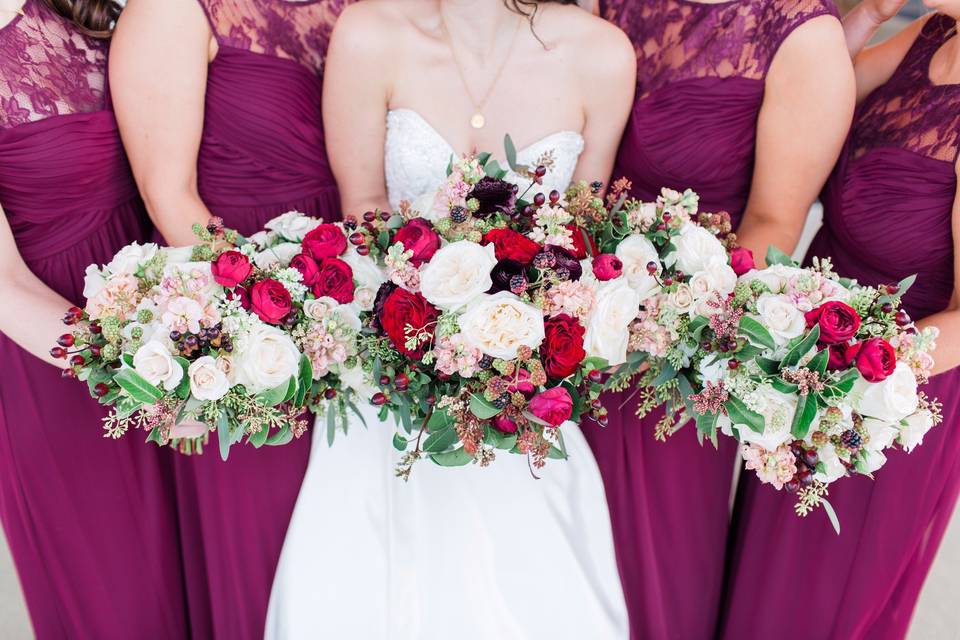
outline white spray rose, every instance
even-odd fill
[[[711,258],[718,257],[726,261],[727,253],[722,243],[709,231],[703,227],[692,223],[684,225],[673,241],[676,250],[666,256],[665,261],[668,266],[672,266],[686,274],[693,274],[705,270]]]
[[[103,274],[97,265],[90,264],[86,269],[84,277],[84,282],[83,297],[89,300],[93,298],[102,291],[106,284],[106,280]]]
[[[917,381],[910,367],[901,361],[889,377],[879,383],[870,383],[860,379],[854,390],[854,396],[861,395],[855,409],[864,417],[872,417],[890,423],[898,423],[917,410],[919,402]]]
[[[624,363],[626,359],[629,336],[628,326],[637,317],[642,300],[641,294],[627,283],[626,279],[621,277],[604,283],[598,287],[596,300],[588,320],[584,340],[584,348],[588,356],[602,357],[612,366]]]
[[[135,242],[122,248],[114,257],[108,265],[108,270],[114,274],[120,274],[131,275],[135,274],[139,266],[152,258],[158,251],[158,246],[153,243],[147,243],[143,245]]]
[[[783,293],[789,281],[793,278],[809,275],[809,272],[799,268],[777,264],[762,270],[752,270],[740,277],[741,282],[748,283],[758,280],[767,285],[771,292],[775,294]]]
[[[293,258],[301,252],[301,245],[293,242],[285,242],[256,253],[253,257],[254,263],[261,269],[266,270],[276,265],[287,267]]]
[[[776,450],[779,446],[792,440],[791,427],[798,401],[797,396],[782,393],[768,386],[762,386],[747,396],[748,406],[763,417],[765,425],[763,433],[757,433],[745,425],[737,425],[742,443],[755,444],[771,452]]]
[[[356,366],[350,369],[341,368],[338,375],[341,383],[347,388],[353,390],[361,401],[369,401],[375,394],[379,392],[379,388],[373,385],[369,379],[369,375],[363,372],[361,366]]]
[[[421,292],[428,301],[442,309],[452,311],[461,309],[492,287],[491,273],[497,262],[492,244],[484,246],[468,241],[459,241],[448,244],[437,251],[431,260],[421,268]]]
[[[892,445],[899,432],[898,425],[871,418],[865,418],[863,421],[863,427],[867,430],[868,436],[868,440],[865,446],[868,450],[880,451]]]
[[[299,212],[291,211],[276,217],[266,223],[265,228],[292,242],[298,242],[302,241],[305,235],[321,224],[321,220],[309,217]]]
[[[234,364],[237,381],[242,384],[252,393],[258,393],[279,386],[297,373],[300,359],[300,353],[290,337],[279,329],[265,325],[257,325],[246,335],[241,337],[234,353]]]
[[[648,265],[652,262],[660,269],[660,260],[655,246],[644,235],[631,235],[624,239],[617,247],[615,254],[623,264],[623,274],[629,285],[639,293],[641,301],[650,297],[660,290],[660,286],[655,277],[648,272]]]
[[[386,276],[373,259],[368,256],[362,256],[357,253],[352,244],[340,258],[351,267],[356,286],[353,305],[360,311],[368,311],[372,310],[376,294],[382,284],[386,282]]]
[[[696,302],[695,312],[701,315],[711,315],[717,311],[712,307],[708,303],[717,299],[717,294],[722,300],[735,290],[737,279],[736,272],[728,265],[725,257],[714,256],[708,260],[705,269],[696,273],[691,277],[689,285]]]
[[[760,297],[757,301],[757,313],[759,321],[769,332],[778,346],[784,346],[791,340],[803,334],[806,329],[806,320],[804,315],[788,297],[780,295],[772,295],[768,294]]]
[[[484,294],[477,298],[469,305],[459,321],[461,332],[467,342],[484,353],[493,357],[509,360],[516,358],[520,347],[525,346],[536,349],[544,339],[544,328],[542,311],[522,301],[510,292],[499,292],[492,295]]]
[[[837,454],[835,447],[829,443],[827,445],[817,450],[819,458],[819,462],[823,465],[824,471],[815,473],[814,479],[828,484],[846,475],[846,468]]]
[[[905,420],[905,425],[901,427],[898,437],[899,444],[909,453],[917,446],[922,444],[925,435],[932,428],[934,423],[932,414],[927,410],[920,410],[909,416]]]
[[[165,391],[172,391],[178,386],[183,376],[183,369],[174,359],[168,348],[158,340],[151,340],[140,347],[134,355],[133,360],[133,368],[136,373],[155,386],[162,386]]]
[[[230,384],[227,375],[218,365],[217,360],[210,356],[202,356],[190,365],[187,372],[190,382],[190,389],[193,397],[199,400],[213,401],[222,398],[230,390]]]

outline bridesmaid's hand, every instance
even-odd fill
[[[899,12],[908,2],[908,0],[864,0],[861,5],[867,17],[872,20],[875,25],[879,26],[896,16]]]

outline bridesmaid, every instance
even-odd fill
[[[134,173],[156,227],[170,245],[192,244],[192,223],[205,224],[212,213],[223,218],[227,226],[248,235],[261,229],[267,220],[293,209],[327,220],[340,216],[338,196],[325,154],[320,115],[322,69],[329,33],[346,0],[129,0],[114,38],[111,76],[118,117]],[[275,569],[308,460],[310,440],[305,437],[281,448],[234,448],[226,464],[213,452],[176,461],[183,535],[193,555],[186,566],[195,635],[235,639],[261,638]]]
[[[761,261],[769,244],[790,252],[798,241],[808,210],[837,158],[853,114],[854,79],[837,13],[829,0],[732,0],[721,2],[685,0],[601,0],[598,12],[624,29],[634,42],[638,58],[637,96],[612,177],[628,177],[638,198],[655,199],[662,187],[695,189],[700,195],[701,210],[730,212],[741,241]],[[702,639],[714,633],[720,601],[736,447],[733,439],[722,439],[718,450],[698,443],[694,428],[687,426],[660,444],[653,437],[662,410],[639,420],[628,392],[607,401],[611,421],[606,428],[585,429],[605,479],[621,573],[635,638]]]
[[[59,320],[70,305],[83,303],[84,270],[91,263],[108,263],[120,247],[148,237],[147,219],[124,155],[104,86],[109,27],[120,11],[113,0],[0,1],[0,159],[0,296],[8,313],[0,315],[0,512],[37,638],[119,639],[128,638],[182,638],[188,633],[169,451],[159,451],[134,433],[119,441],[104,439],[101,421],[105,413],[81,383],[60,378],[64,360],[53,359],[48,350],[66,329]]]
[[[772,636],[832,639],[896,639],[905,637],[918,596],[954,509],[960,489],[960,408],[956,402],[960,379],[960,316],[954,278],[960,270],[955,250],[960,224],[960,200],[957,195],[960,145],[960,43],[956,37],[960,0],[927,1],[940,12],[920,19],[889,41],[864,51],[856,59],[858,91],[862,97],[849,140],[823,194],[825,223],[807,255],[832,257],[837,272],[869,284],[891,283],[911,274],[918,274],[917,283],[904,298],[905,310],[922,325],[941,329],[934,377],[923,391],[943,403],[943,423],[926,434],[923,445],[909,453],[895,451],[873,481],[861,475],[832,484],[829,498],[843,527],[839,537],[820,513],[802,520],[793,515],[794,496],[759,485],[751,473],[742,491],[731,569],[726,586],[727,611],[721,634],[728,638]],[[884,17],[896,13],[898,3],[872,1],[848,16],[845,24],[854,54]]]

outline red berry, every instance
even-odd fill
[[[542,165],[538,165],[535,170],[535,176],[541,178],[546,175],[547,171],[546,167]]]
[[[78,321],[77,317],[69,313],[67,313],[62,319],[63,324],[70,326],[75,325]]]
[[[68,309],[67,313],[74,316],[78,319],[82,317],[84,311],[78,307],[74,306]]]
[[[552,190],[549,195],[550,203],[554,205],[558,203],[560,199],[560,193],[556,190]]]
[[[646,266],[647,270],[650,275],[652,275],[657,272],[658,267],[657,263],[653,261],[650,261]]]
[[[735,359],[730,359],[728,362],[728,368],[731,370],[736,370],[739,368],[740,364],[739,360]]]
[[[436,403],[436,399],[434,395],[430,395],[425,398],[425,401],[428,405],[432,406]]]
[[[364,221],[369,223],[373,222],[376,218],[377,217],[375,212],[373,211],[368,211],[363,214],[363,219]]]
[[[92,323],[89,328],[92,334],[100,334],[102,331],[100,324]]]
[[[380,219],[383,221],[388,221],[390,218],[392,214],[390,212],[386,211],[381,211],[380,214]]]
[[[380,376],[379,380],[380,386],[386,386],[391,383],[390,382],[390,378],[388,375],[384,374]]]
[[[660,231],[665,231],[666,229],[666,225],[662,223],[661,223],[657,225],[657,230]]]
[[[819,461],[819,457],[817,451],[814,449],[804,451],[803,460],[806,465],[812,469],[816,467]]]
[[[65,348],[57,346],[58,347],[53,347],[50,351],[50,355],[55,358],[59,359],[63,359],[67,357],[67,352]]]
[[[109,388],[106,384],[102,383],[98,383],[94,388],[94,392],[97,397],[104,397],[109,392]]]
[[[355,232],[349,236],[349,240],[351,244],[357,246],[361,245],[365,243],[365,235],[359,232]]]
[[[406,375],[401,373],[396,375],[394,379],[394,384],[395,388],[399,391],[405,391],[409,386],[409,379]]]
[[[609,422],[609,419],[607,414],[602,414],[597,418],[597,422],[602,426],[607,426]]]
[[[594,369],[588,373],[588,377],[591,382],[598,383],[602,382],[602,371]]]
[[[70,347],[75,344],[75,340],[73,335],[68,333],[60,336],[57,341],[58,344],[63,347]]]
[[[884,303],[881,307],[881,311],[886,314],[888,314],[893,313],[894,309],[894,305],[892,303],[888,302]]]
[[[77,374],[72,368],[62,369],[61,376],[64,378],[76,378]]]
[[[332,388],[329,388],[324,391],[324,397],[328,400],[335,398],[337,394],[336,390]]]
[[[895,319],[896,323],[901,327],[906,325],[910,323],[911,319],[908,313],[902,309],[897,312]]]
[[[784,488],[787,492],[791,493],[795,493],[799,490],[800,486],[799,482],[795,480],[791,480],[784,484]]]
[[[664,212],[662,216],[664,223],[668,223],[672,220],[672,216],[670,212]]]
[[[385,394],[381,393],[377,393],[372,396],[371,402],[377,406],[381,406],[387,403],[387,398]]]
[[[361,245],[356,247],[356,251],[359,255],[363,256],[367,256],[370,252],[369,246],[365,245]]]
[[[886,290],[889,295],[895,295],[899,293],[900,289],[899,285],[895,285],[891,284],[893,285],[886,285]]]
[[[77,366],[81,366],[85,364],[85,358],[80,354],[74,354],[70,359],[71,365]]]
[[[539,207],[544,204],[546,200],[545,196],[541,193],[537,193],[534,197],[533,202],[535,206]]]
[[[101,345],[90,345],[89,348],[92,357],[99,358],[101,354]]]

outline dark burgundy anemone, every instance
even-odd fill
[[[515,205],[516,199],[514,191],[514,185],[504,180],[485,176],[476,184],[468,195],[467,199],[475,198],[478,202],[480,207],[472,214],[477,218],[484,219],[498,212],[508,215],[512,215]]]
[[[375,297],[373,308],[372,321],[372,325],[378,332],[383,330],[380,320],[381,315],[385,301],[394,290],[399,286],[391,282],[386,282],[380,286]]]
[[[498,262],[491,273],[491,277],[493,284],[488,293],[492,294],[501,291],[511,291],[511,280],[516,276],[520,276],[526,279],[526,269],[523,264],[515,260],[505,259]]]
[[[574,280],[579,280],[582,275],[582,265],[573,253],[561,247],[554,245],[546,245],[542,253],[548,253],[552,255],[554,259],[554,266],[551,268],[556,272],[564,279]]]

